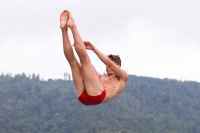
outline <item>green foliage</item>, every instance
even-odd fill
[[[34,74],[28,77],[24,74],[14,76],[1,74],[0,79],[0,132],[3,133],[54,133],[100,133],[146,133],[200,133],[200,83],[196,82],[188,81],[183,82],[171,79],[160,79],[145,77],[138,77],[133,75],[129,75],[129,80],[126,88],[119,97],[110,102],[95,106],[86,106],[81,104],[77,99],[75,94],[73,82],[59,79],[55,80],[50,79],[47,81],[40,80],[40,77]]]

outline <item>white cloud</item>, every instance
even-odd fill
[[[200,48],[199,41],[200,27],[199,10],[198,6],[200,3],[198,0],[184,1],[169,0],[161,1],[151,1],[143,0],[139,1],[127,0],[120,1],[110,0],[109,1],[103,0],[99,1],[89,0],[84,1],[76,0],[40,1],[22,0],[18,1],[4,0],[0,2],[0,37],[1,35],[0,44],[0,71],[5,73],[10,72],[14,74],[23,72],[40,74],[42,78],[63,78],[64,72],[70,72],[69,66],[63,54],[61,34],[59,27],[59,16],[62,10],[68,8],[72,13],[80,33],[84,40],[88,40],[95,44],[98,48],[106,54],[119,54],[122,59],[122,68],[131,74],[164,78],[164,77],[180,79],[181,75],[184,79],[200,81],[200,73],[198,60],[200,56],[199,52]],[[100,73],[105,72],[105,67],[90,50],[89,54],[94,65]]]

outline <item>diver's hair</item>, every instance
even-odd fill
[[[109,58],[117,64],[121,66],[121,60],[119,56],[120,55],[115,55],[111,54],[106,56],[110,57]]]

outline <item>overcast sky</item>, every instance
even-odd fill
[[[158,78],[167,78],[181,80],[190,80],[200,82],[200,18],[200,0],[150,0],[62,0],[0,0],[0,73],[12,73],[12,75],[24,73],[28,75],[34,73],[39,74],[41,78],[46,79],[52,78],[53,79],[64,78],[64,71],[71,74],[69,65],[63,54],[61,32],[59,25],[59,18],[60,14],[65,8],[71,11],[83,40],[91,41],[96,47],[106,54],[119,54],[122,60],[122,68],[132,75],[153,77]],[[105,73],[105,65],[99,61],[95,54],[88,50],[92,62],[99,73]],[[74,42],[70,33],[71,42]]]

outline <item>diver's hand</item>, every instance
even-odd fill
[[[95,49],[94,48],[94,45],[88,41],[84,41],[84,46],[85,44],[86,49],[91,50]]]

